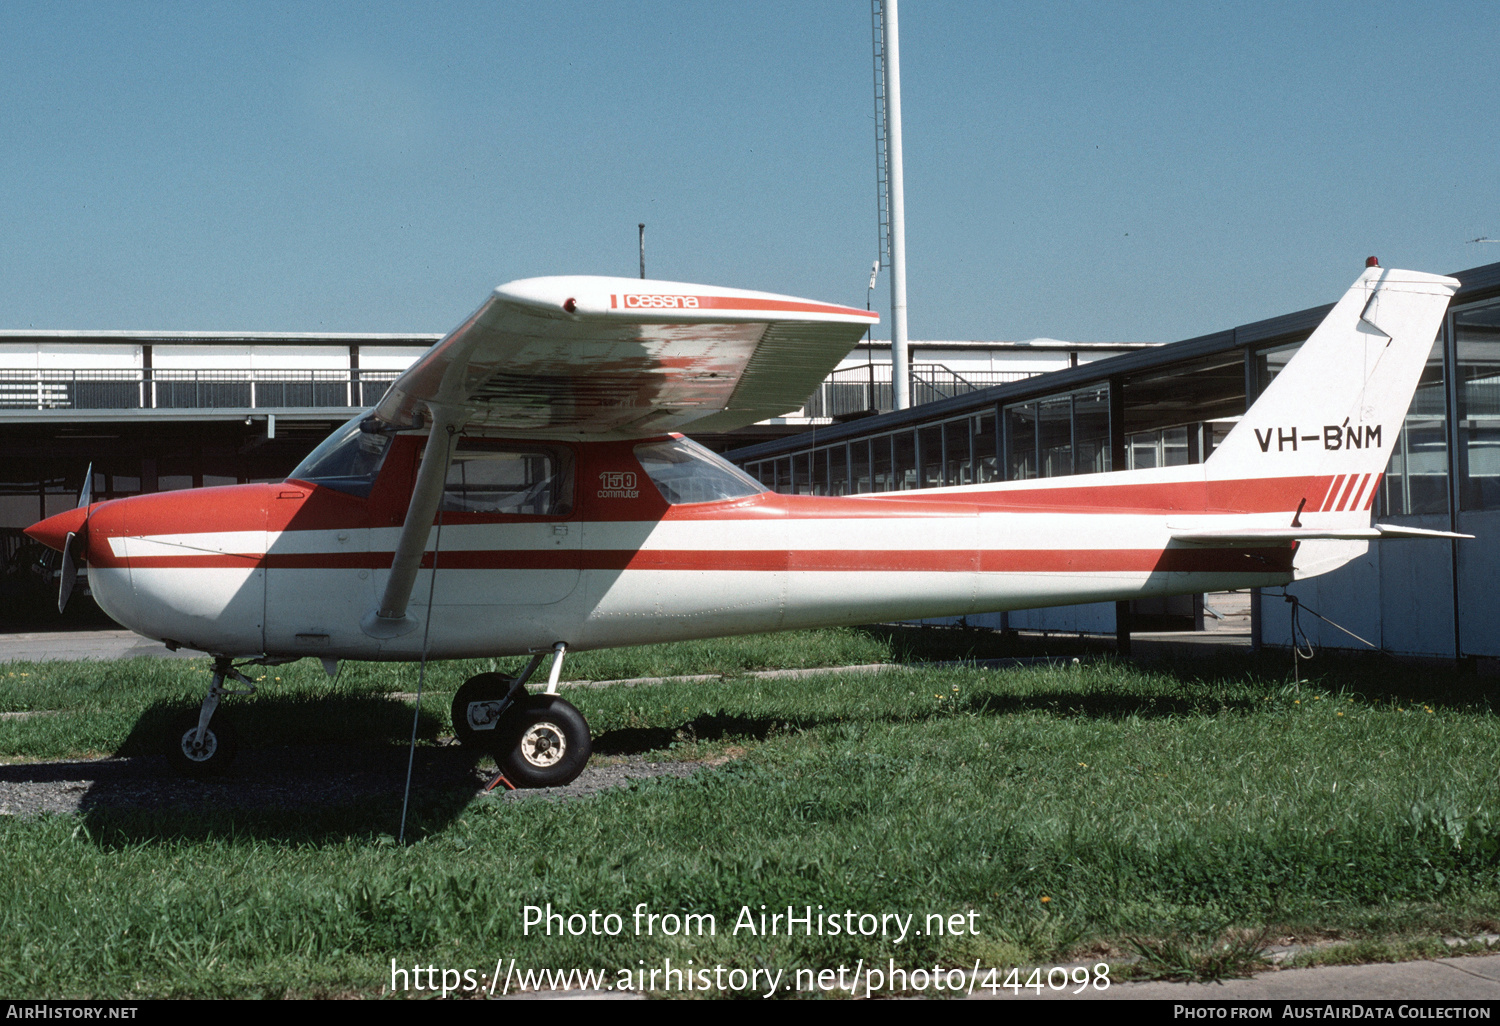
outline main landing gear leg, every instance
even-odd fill
[[[513,787],[546,787],[567,785],[581,773],[591,754],[591,740],[587,723],[578,709],[556,695],[566,644],[559,641],[554,647],[546,694],[529,696],[522,686],[538,669],[542,655],[538,653],[521,677],[513,681],[498,674],[480,674],[461,686],[452,706],[455,732],[462,743],[478,746],[496,759],[502,773],[490,787],[503,781]]]
[[[222,717],[215,723],[213,718],[222,698],[232,695],[247,695],[255,691],[254,683],[234,667],[229,657],[215,657],[212,684],[199,710],[186,712],[174,720],[168,736],[167,753],[169,761],[177,771],[189,776],[200,777],[224,773],[234,756],[236,747],[233,731]],[[224,687],[227,678],[246,686],[238,689]]]

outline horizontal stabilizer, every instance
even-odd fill
[[[1472,539],[1474,535],[1385,524],[1378,524],[1367,528],[1268,527],[1225,530],[1202,529],[1174,530],[1171,536],[1173,541],[1197,545],[1267,545],[1298,541],[1321,540],[1385,540],[1419,538]]]

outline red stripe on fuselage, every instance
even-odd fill
[[[1027,550],[728,550],[477,550],[442,552],[437,561],[439,570],[485,570],[761,572],[794,571],[810,572],[1025,573],[1190,572],[1277,572],[1291,569],[1292,546],[1243,549],[1214,548]],[[247,555],[215,553],[131,558],[131,567],[143,569],[267,568],[288,570],[389,569],[391,552]],[[434,554],[427,552],[422,566],[431,569]]]
[[[919,490],[834,497],[764,493],[749,498],[660,508],[659,519],[673,521],[764,519],[771,517],[801,519],[971,516],[977,513],[1101,513],[1124,514],[1252,513],[1291,511],[1306,494],[1331,493],[1338,482],[1325,476],[1128,484],[1093,483],[1077,477],[1068,485],[1024,488],[980,486],[928,495]],[[143,495],[99,505],[99,512],[128,506],[126,529],[107,533],[140,537],[208,532],[359,529],[365,527],[400,525],[401,519],[372,524],[364,499],[330,489],[301,484],[232,486]],[[583,495],[570,518],[486,517],[470,514],[445,514],[445,523],[501,523],[639,520],[641,511],[634,503],[616,503]],[[1357,478],[1345,480],[1345,496]],[[106,516],[90,528],[105,526]]]

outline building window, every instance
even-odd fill
[[[849,468],[847,450],[845,446],[841,444],[832,447],[828,450],[829,462],[829,485],[827,494],[834,496],[842,496],[849,493]]]
[[[911,490],[918,487],[918,471],[914,430],[895,432],[892,437],[893,480],[890,490]]]
[[[1052,477],[1108,471],[1110,466],[1109,386],[1102,385],[1076,392],[1053,396],[1005,408],[1007,479],[1017,480],[1040,476]]]
[[[1111,456],[1109,410],[1109,390],[1107,386],[1073,394],[1073,444],[1074,464],[1073,473],[1080,474],[1107,472],[1111,470]]]
[[[1462,510],[1484,510],[1500,508],[1500,301],[1493,301],[1453,311],[1453,320],[1456,355],[1456,392],[1458,407],[1459,503]]]
[[[1039,463],[1042,477],[1068,476],[1073,472],[1072,431],[1072,408],[1071,395],[1042,399],[1038,404],[1037,420],[1040,452]]]
[[[873,471],[873,491],[880,492],[896,490],[892,472],[892,440],[890,435],[882,435],[871,439],[871,455]]]
[[[1027,403],[1005,408],[1006,472],[1006,480],[1023,480],[1037,477],[1037,403]]]
[[[944,461],[943,424],[937,424],[920,428],[918,432],[920,451],[920,487],[925,488],[942,487],[944,483]]]
[[[1447,513],[1449,508],[1446,426],[1446,401],[1444,375],[1444,335],[1440,332],[1429,356],[1401,430],[1397,436],[1378,498],[1377,510],[1381,515],[1435,513]]]
[[[870,439],[860,439],[851,442],[849,446],[850,454],[852,486],[854,494],[868,493],[874,490],[872,474]]]
[[[976,427],[973,434],[973,459],[977,472],[976,479],[979,484],[1001,480],[996,413],[990,412],[980,415],[976,420]]]
[[[971,430],[974,418],[966,418],[948,421],[943,424],[943,440],[945,459],[945,480],[947,485],[954,486],[974,484],[972,468]]]
[[[1141,432],[1130,435],[1127,440],[1127,447],[1131,469],[1146,469],[1156,467],[1180,466],[1199,461],[1193,458],[1192,444],[1194,437],[1186,425],[1153,431]]]

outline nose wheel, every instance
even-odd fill
[[[233,730],[223,718],[213,719],[221,699],[230,695],[248,695],[255,690],[254,683],[232,665],[228,658],[220,657],[215,660],[211,688],[199,709],[184,712],[172,721],[166,739],[166,755],[173,768],[183,775],[198,778],[223,774],[233,759],[237,746]],[[238,689],[225,687],[225,680],[232,680],[245,686]]]
[[[167,755],[174,769],[182,775],[193,777],[204,777],[222,774],[233,760],[237,747],[234,732],[226,720],[221,716],[199,735],[200,712],[192,709],[175,718],[168,734]]]

